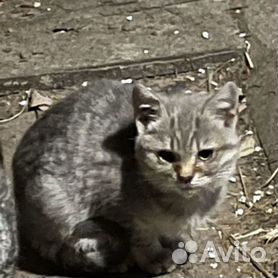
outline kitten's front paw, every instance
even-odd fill
[[[171,250],[167,248],[164,248],[160,250],[160,252],[150,258],[148,253],[142,254],[144,253],[141,254],[139,258],[137,258],[137,263],[142,270],[149,273],[154,274],[169,273],[176,269],[177,265],[173,262],[172,257],[172,250]]]
[[[85,257],[85,259],[92,262],[98,266],[99,267],[103,267],[105,263],[104,262],[104,258],[102,254],[98,249],[98,243],[97,239],[85,238],[81,238],[74,245],[76,252]]]

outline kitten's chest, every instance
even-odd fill
[[[184,230],[187,225],[187,221],[186,217],[176,216],[166,212],[166,211],[161,210],[161,208],[151,208],[153,209],[148,212],[148,215],[142,215],[139,220],[138,219],[137,225],[139,225],[140,229],[145,230],[157,237],[161,236],[174,237],[180,235]]]

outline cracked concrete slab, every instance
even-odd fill
[[[0,23],[0,39],[2,43],[0,47],[0,79],[4,78],[43,74],[66,70],[88,68],[130,61],[139,61],[186,54],[197,54],[221,51],[227,49],[243,49],[243,39],[239,38],[237,26],[234,20],[230,15],[228,1],[198,0],[170,0],[162,1],[116,0],[88,1],[84,0],[80,1],[68,0],[70,1],[54,0],[35,5],[33,1],[28,0],[24,1],[17,0],[1,2]],[[204,30],[209,33],[209,38],[201,34]]]

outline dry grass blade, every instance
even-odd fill
[[[230,243],[231,244],[244,256],[249,258],[250,260],[250,262],[253,266],[255,268],[265,277],[268,278],[275,278],[272,274],[267,271],[260,263],[253,259],[253,258],[247,250],[243,250],[241,246],[238,244],[238,240],[232,235],[228,234],[220,227],[215,226],[216,229],[221,230],[226,239],[228,239]]]
[[[262,239],[266,240],[266,243],[268,243],[272,242],[278,238],[278,227],[277,225],[274,229],[270,229],[265,235],[259,237]]]
[[[278,172],[278,168],[276,168],[274,172],[273,172],[269,178],[261,187],[262,188],[264,188],[268,186],[276,176]]]
[[[261,233],[267,233],[268,231],[264,229],[260,228],[259,229],[252,231],[246,234],[240,235],[241,234],[237,234],[231,235],[237,240],[238,240],[250,237],[256,235],[260,234]]]

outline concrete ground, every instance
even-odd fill
[[[150,86],[158,86],[162,88],[169,84],[179,84],[188,88],[210,89],[228,80],[236,80],[246,97],[247,109],[242,111],[239,124],[241,135],[251,129],[257,146],[261,146],[262,150],[240,159],[239,163],[241,175],[237,174],[235,184],[232,183],[228,197],[218,216],[217,225],[206,227],[199,234],[197,241],[200,247],[208,240],[213,240],[217,245],[227,248],[231,243],[230,235],[238,233],[242,235],[260,229],[269,230],[275,227],[277,214],[276,205],[276,192],[272,190],[272,194],[267,195],[268,187],[263,189],[265,194],[261,201],[250,208],[238,201],[245,185],[245,195],[251,200],[256,192],[277,167],[277,16],[275,0],[230,0],[152,0],[109,0],[91,1],[58,0],[40,1],[18,0],[10,1],[0,0],[0,141],[2,141],[7,171],[10,173],[10,162],[15,147],[25,130],[37,119],[32,111],[21,114],[17,119],[5,121],[20,111],[21,107],[19,103],[25,95],[25,91],[30,89],[47,98],[41,102],[57,101],[91,80],[98,77],[141,80]],[[276,248],[275,241],[266,243],[262,233],[244,238],[252,248],[262,245],[267,249],[267,261],[260,264],[236,262],[222,263],[215,264],[213,258],[204,263],[182,265],[171,277],[256,277],[275,277]],[[251,60],[246,59],[246,39],[251,45],[249,53]],[[18,270],[17,277],[30,277],[30,273]],[[238,217],[235,212],[243,208],[244,214]],[[207,79],[212,80],[217,83],[208,84]]]

